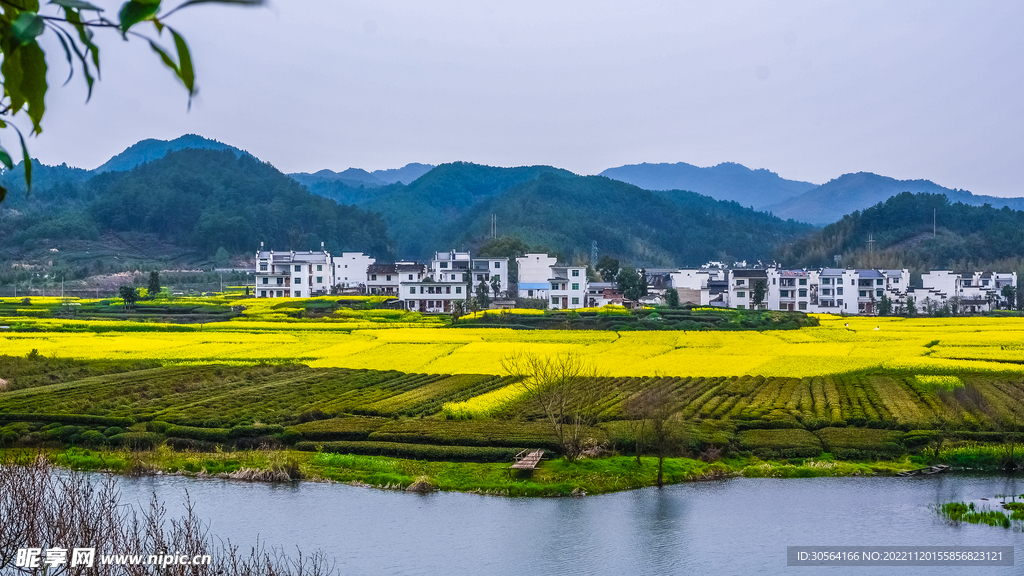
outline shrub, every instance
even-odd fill
[[[288,432],[300,434],[302,438],[309,440],[366,440],[370,434],[389,421],[379,418],[357,417],[336,418],[327,420],[319,420],[293,426],[288,428]]]
[[[409,444],[386,442],[335,441],[323,443],[300,442],[294,447],[299,450],[312,451],[320,449],[324,452],[334,453],[385,456],[416,459],[450,461],[502,462],[511,461],[523,448],[472,447],[466,446],[443,446],[420,444]]]
[[[107,417],[75,414],[18,413],[0,413],[0,421],[43,422],[57,423],[67,425],[102,426],[108,427],[113,426],[128,427],[136,422],[130,418]]]
[[[836,428],[830,427],[819,429],[815,433],[821,441],[826,451],[841,459],[868,459],[880,456],[891,457],[896,456],[902,452],[901,442],[904,433],[882,429],[846,428]]]
[[[230,430],[222,428],[204,428],[170,425],[166,431],[167,436],[182,438],[190,438],[209,442],[222,443],[228,441]]]
[[[822,445],[819,439],[812,433],[802,429],[766,429],[764,430],[750,430],[739,433],[739,442],[742,449],[751,451],[756,455],[760,457],[789,458],[818,456],[822,451]]]

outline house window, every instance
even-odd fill
[[[831,294],[831,289],[822,289],[822,295],[825,296],[830,296]]]
[[[883,284],[883,280],[881,279],[876,279],[876,285],[880,285],[879,286]]]
[[[413,279],[413,275],[411,274],[409,274],[408,278],[411,282]]]
[[[883,296],[883,290],[881,289],[877,289],[876,292],[876,296],[881,297]]]
[[[843,295],[843,287],[838,287],[836,290],[836,295],[840,296]]]
[[[386,275],[386,281],[390,282],[392,280],[391,275]]]
[[[316,277],[316,282],[319,284],[323,283],[323,281],[322,277],[318,277],[320,276]]]
[[[843,304],[843,299],[838,299],[837,302],[837,306],[842,306]]]
[[[738,291],[737,293],[737,297],[740,298],[745,298],[746,296],[746,295],[744,291]]]
[[[265,277],[261,279],[263,284],[268,284],[269,282],[269,278]]]
[[[500,263],[499,261],[495,261],[493,266],[495,269],[499,269],[500,267]]]
[[[420,292],[421,294],[424,293],[424,287],[421,286],[420,288]]]
[[[317,271],[322,271],[322,265],[317,265]]]
[[[551,285],[551,289],[553,290],[557,290],[559,289],[559,285],[556,283],[552,283]]]
[[[483,275],[481,274],[477,274],[476,279],[476,280],[480,281],[484,280]]]
[[[440,264],[440,268],[442,269],[446,269],[448,267],[448,263],[446,262],[441,262]]]
[[[745,280],[741,279],[739,279],[736,281],[736,285],[739,286],[744,286],[745,284]]]
[[[278,296],[276,297],[282,297],[283,295],[283,291],[279,290],[278,290],[276,295]]]
[[[579,303],[579,298],[577,297],[573,297],[572,300],[572,304],[574,305],[578,305]]]
[[[301,284],[301,277],[296,277],[294,280],[294,284],[299,285],[297,284]]]
[[[268,267],[269,266],[265,263],[261,263],[260,266],[260,270],[263,271],[267,271]]]
[[[449,286],[450,287],[446,287],[446,292],[444,293],[451,294],[451,287]]]
[[[454,274],[451,275],[451,280],[456,280],[456,275]]]
[[[559,298],[557,297],[552,297],[551,300],[552,304],[557,305],[558,305],[559,301]]]
[[[579,270],[572,270],[572,277],[578,277],[579,275]]]
[[[294,293],[294,297],[298,298],[301,297],[301,291],[295,291]]]
[[[572,286],[572,290],[579,290],[579,284],[577,283],[573,283]]]
[[[284,283],[283,278],[277,278],[277,284],[279,285],[283,285]]]
[[[808,306],[807,302],[802,301],[798,303],[798,309],[801,310],[807,310]]]
[[[414,287],[410,287],[410,293],[415,294],[416,292],[416,288]]]
[[[807,279],[799,279],[799,285],[804,286],[808,285],[807,284]]]
[[[867,297],[867,291],[863,290],[860,290],[859,292],[859,296],[862,297]]]
[[[528,291],[528,297],[532,297],[531,298],[534,296],[533,292],[535,292],[531,289],[529,290]]]
[[[807,297],[807,289],[801,289],[797,292],[799,292],[799,297]]]
[[[301,266],[299,265],[295,265],[294,267],[294,271],[297,272],[301,272]]]
[[[377,279],[377,275],[376,274],[372,274],[371,276],[371,280],[374,281],[378,280]]]
[[[265,290],[261,290],[261,297],[266,297],[267,293],[267,291]]]
[[[456,294],[461,294],[462,292],[462,288],[460,287],[456,287]]]
[[[895,284],[899,284],[900,282],[900,278],[893,278],[892,281]]]

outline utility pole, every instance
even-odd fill
[[[933,238],[935,238],[937,234],[937,229],[936,225],[937,219],[936,212],[937,214],[937,209],[933,208]]]
[[[873,250],[873,246],[875,241],[873,239],[873,234],[869,234],[868,244],[869,248],[869,266],[874,267]]]
[[[494,239],[496,238],[496,214],[492,214],[491,219],[491,238]]]

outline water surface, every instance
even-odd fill
[[[187,489],[200,516],[211,521],[211,533],[247,546],[258,539],[289,551],[321,549],[336,560],[340,573],[357,575],[542,574],[589,575],[664,574],[793,574],[797,575],[962,574],[1006,575],[1024,573],[1024,556],[1012,567],[786,567],[787,545],[855,546],[1004,546],[1024,543],[1024,532],[986,526],[948,524],[936,514],[935,507],[945,502],[1024,493],[1024,479],[995,476],[948,475],[918,478],[732,479],[577,498],[527,499],[444,493],[418,495],[333,484],[301,483],[289,486],[177,477],[157,477],[121,481],[123,502],[146,502],[153,491],[168,502],[169,515],[178,512]]]

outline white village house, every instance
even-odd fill
[[[717,263],[697,269],[651,269],[648,274],[650,294],[643,304],[663,304],[666,291],[675,290],[681,302],[693,305],[841,314],[877,315],[884,297],[892,303],[893,310],[904,309],[912,297],[919,311],[933,311],[945,307],[964,313],[978,313],[1012,305],[1017,288],[1017,274],[986,271],[959,273],[941,269],[921,274],[921,287],[911,287],[909,269],[786,269],[773,266],[760,268],[729,268]],[[345,252],[336,257],[321,247],[321,251],[267,251],[262,244],[255,257],[255,298],[323,296],[344,289],[357,289],[360,293],[393,297],[405,308],[426,313],[451,313],[454,301],[471,300],[482,290],[496,300],[509,290],[508,258],[474,257],[467,251],[436,252],[429,266],[413,261],[378,264],[374,258],[359,252]],[[518,297],[544,300],[550,309],[574,309],[624,303],[614,283],[588,282],[587,265],[559,265],[556,258],[542,253],[530,253],[518,258]]]

